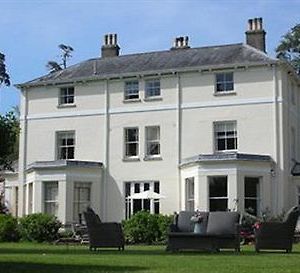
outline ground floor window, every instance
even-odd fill
[[[244,206],[245,211],[253,215],[257,216],[259,213],[260,193],[260,178],[258,177],[245,177],[244,182],[244,193],[245,197],[244,202]]]
[[[152,213],[158,214],[160,211],[160,206],[159,199],[132,199],[128,197],[132,196],[132,195],[137,193],[141,193],[145,191],[150,191],[158,193],[160,193],[160,188],[159,181],[134,181],[130,182],[125,182],[125,215],[126,219],[130,218],[130,216],[141,210],[149,211]]]
[[[228,208],[228,189],[227,176],[212,176],[214,177],[209,177],[209,210],[212,211],[226,211]]]
[[[300,204],[300,186],[297,186],[297,202],[299,206]]]
[[[186,198],[186,210],[189,211],[195,211],[194,200],[195,185],[194,184],[194,177],[190,177],[185,179]]]
[[[29,183],[31,184],[28,184],[28,214],[31,214],[33,211],[33,183]]]
[[[45,213],[57,216],[58,214],[58,182],[56,181],[52,181],[54,182],[44,182],[44,211]]]
[[[82,223],[83,217],[83,212],[86,211],[87,207],[89,207],[91,202],[91,183],[84,182],[75,182],[74,185],[73,207],[73,221],[77,223]]]

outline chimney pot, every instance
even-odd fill
[[[179,36],[181,37],[177,37],[174,39],[173,48],[172,46],[171,50],[178,49],[182,49],[191,48],[188,45],[188,40],[189,40],[188,36],[182,37],[184,36]]]
[[[101,57],[103,58],[110,57],[119,56],[119,52],[120,48],[117,43],[117,34],[108,34],[104,35],[104,43],[101,48]]]
[[[266,33],[263,28],[263,20],[260,16],[260,18],[249,19],[248,22],[248,29],[246,32],[246,44],[247,44],[260,50],[264,52],[266,52],[265,38],[266,34]]]

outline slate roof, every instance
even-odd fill
[[[199,155],[184,159],[182,163],[181,162],[181,167],[184,166],[188,165],[192,163],[210,162],[223,161],[253,161],[268,162],[272,162],[272,158],[268,155],[250,154],[249,154],[233,152],[231,153],[225,153],[205,154],[199,154]]]
[[[146,74],[187,70],[206,68],[221,67],[240,65],[252,65],[267,64],[276,62],[277,60],[270,57],[266,54],[248,45],[241,44],[235,44],[216,46],[182,49],[143,53],[117,56],[116,57],[98,58],[91,59],[71,66],[61,71],[55,72],[22,84],[16,85],[20,87],[42,85],[48,84],[70,82],[83,80],[107,78],[133,76],[139,74]]]

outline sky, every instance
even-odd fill
[[[174,38],[178,36],[189,36],[189,43],[191,47],[195,47],[245,42],[245,34],[248,18],[263,17],[263,24],[266,31],[267,51],[271,56],[275,56],[274,50],[280,41],[282,36],[300,21],[300,0],[156,0],[0,0],[0,51],[6,55],[6,66],[11,77],[12,87],[0,87],[0,114],[4,114],[15,106],[19,104],[19,91],[13,85],[31,80],[47,73],[46,65],[49,60],[59,61],[59,44],[71,45],[74,49],[73,56],[69,62],[69,65],[100,56],[100,51],[104,35],[108,33],[118,33],[118,43],[121,48],[120,55],[142,52],[164,50],[169,49],[172,45]]]

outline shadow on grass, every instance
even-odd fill
[[[27,263],[21,262],[0,262],[0,272],[11,273],[65,273],[69,272],[76,273],[87,273],[110,272],[137,272],[147,270],[148,268],[136,266],[128,266],[106,265],[80,265],[58,264],[49,264],[26,262]]]

